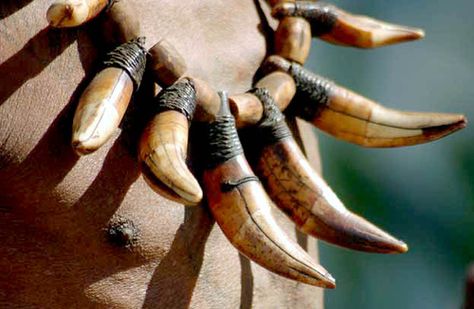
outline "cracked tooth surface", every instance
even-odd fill
[[[288,3],[283,2],[275,6],[273,10],[273,15],[280,18],[287,16],[297,16],[306,18],[311,24],[313,36],[319,37],[324,40],[334,44],[350,46],[361,48],[373,48],[409,41],[420,39],[424,37],[424,32],[420,29],[388,23],[364,16],[354,15],[340,9],[335,6],[321,2],[305,1],[300,1],[296,2]]]
[[[261,88],[253,89],[254,95],[259,98],[264,108],[264,115],[258,127],[249,128],[241,131],[242,135],[248,146],[247,150],[251,155],[254,168],[271,198],[282,211],[305,233],[343,247],[364,251],[383,253],[399,253],[407,251],[407,246],[402,242],[394,238],[360,217],[348,211],[323,179],[313,170],[294,140],[282,114],[268,90]]]
[[[79,26],[87,22],[98,15],[108,4],[109,0],[65,0],[61,1],[57,1],[50,6],[47,12],[47,20],[52,27],[62,28]]]
[[[227,106],[215,122],[210,124],[210,152],[209,164],[203,176],[209,206],[214,217],[228,239],[242,254],[269,270],[286,277],[297,281],[322,287],[335,288],[335,281],[327,271],[312,260],[310,256],[285,234],[277,225],[271,214],[270,202],[261,185],[252,172],[242,153],[242,149],[236,131],[234,121]],[[222,93],[224,105],[227,105],[227,99]]]

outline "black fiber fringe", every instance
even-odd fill
[[[103,62],[103,67],[115,67],[120,68],[126,71],[133,81],[135,90],[139,88],[146,66],[146,55],[147,51],[144,47],[145,41],[145,37],[141,37],[123,44],[107,54],[105,59]]]
[[[222,116],[219,116],[217,120],[208,125],[208,151],[209,155],[207,163],[207,168],[213,168],[243,153],[243,149],[235,126],[235,121],[233,115],[226,115]]]
[[[293,113],[297,116],[307,120],[312,120],[317,115],[320,106],[328,104],[334,83],[331,81],[313,73],[307,70],[300,65],[293,62],[290,68],[290,75],[294,78],[297,88],[296,96],[293,99],[288,112]]]
[[[274,144],[282,140],[291,136],[291,133],[285,121],[285,117],[284,116],[277,106],[275,101],[267,89],[263,88],[255,88],[249,91],[259,99],[262,104],[264,109],[262,118],[258,124],[259,140],[263,145],[269,145]]]
[[[194,84],[190,79],[184,79],[167,88],[160,92],[156,99],[157,105],[157,113],[169,110],[177,111],[185,115],[188,121],[193,121],[192,120],[196,106],[196,93],[195,89]]]

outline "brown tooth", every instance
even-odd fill
[[[202,191],[197,181],[187,167],[185,160],[187,152],[189,124],[195,109],[195,90],[191,81],[185,79],[162,91],[158,97],[158,113],[152,120],[144,131],[140,144],[140,158],[157,180],[150,182],[163,184],[170,188],[179,198],[173,195],[172,199],[186,205],[196,205],[202,200]]]
[[[102,146],[112,135],[117,128],[127,108],[134,90],[140,83],[145,66],[145,51],[142,46],[143,41],[138,39],[122,45],[110,53],[107,59],[104,63],[105,68],[97,74],[81,96],[73,121],[73,130],[72,145],[75,151],[80,155],[84,155],[93,152]],[[123,62],[117,63],[115,59],[123,59],[125,54],[133,58],[134,66],[122,66]]]
[[[463,115],[453,114],[406,112],[386,108],[349,90],[337,85],[331,81],[312,73],[294,62],[290,64],[282,58],[273,56],[266,65],[273,69],[278,69],[288,72],[295,80],[297,87],[297,94],[290,107],[295,114],[312,123],[322,130],[338,138],[367,147],[395,147],[413,145],[433,141],[465,127],[467,122]]]
[[[274,98],[275,102],[280,110],[285,110],[293,98],[296,92],[296,87],[295,83],[293,79],[289,74],[282,72],[274,72],[267,75],[258,81],[255,85],[255,87],[260,88],[264,88],[268,90],[270,95]]]
[[[50,6],[47,12],[47,17],[49,24],[53,27],[61,28],[68,27],[74,27],[82,25],[95,17],[109,5],[109,0],[59,0]]]
[[[193,120],[200,122],[204,122],[208,123],[214,121],[219,110],[220,104],[220,99],[217,93],[208,83],[204,81],[194,77],[188,78],[193,82],[196,92],[196,109]]]
[[[242,153],[242,149],[237,134],[234,122],[227,105],[227,99],[225,94],[221,94],[223,103],[216,122],[210,124],[209,131],[209,163],[203,177],[209,206],[214,217],[228,239],[241,253],[268,270],[297,281],[322,287],[335,288],[335,281],[327,271],[312,260],[310,256],[285,234],[277,225],[271,214],[270,202],[261,185],[252,172]]]
[[[331,189],[324,181],[311,167],[295,142],[285,122],[283,116],[265,89],[257,89],[253,91],[265,107],[264,117],[259,127],[248,129],[245,136],[246,140],[253,140],[252,148],[257,158],[254,165],[257,175],[262,179],[265,189],[277,206],[305,233],[340,246],[362,251],[382,253],[399,253],[406,252],[408,248],[405,244],[358,216],[347,210]],[[258,135],[258,140],[254,138]]]
[[[289,60],[304,64],[309,54],[311,43],[311,28],[309,23],[305,19],[297,17],[285,17],[280,22],[275,34],[275,53]]]
[[[110,0],[114,3],[103,13],[103,18],[100,18],[100,23],[98,31],[100,31],[102,40],[103,38],[105,46],[116,46],[140,36],[142,32],[141,27],[139,14],[136,9],[134,3],[130,1],[122,1]]]
[[[350,46],[362,48],[372,48],[414,40],[420,39],[424,37],[424,32],[420,29],[387,23],[364,16],[354,15],[344,11],[332,5],[324,3],[318,3],[310,1],[300,1],[295,3],[281,3],[275,6],[273,10],[273,15],[280,18],[284,18],[288,16],[296,16],[305,18],[311,23],[313,36],[317,36],[324,40],[334,44]]]
[[[261,118],[263,113],[263,109],[258,99],[253,95],[249,93],[245,93],[232,96],[229,99],[230,109],[236,120],[236,126],[239,128],[250,126],[256,124]]]
[[[163,39],[152,47],[149,51],[149,57],[148,66],[150,69],[156,82],[163,87],[168,87],[172,85],[185,74],[187,67],[184,59],[172,44]]]

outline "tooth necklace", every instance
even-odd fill
[[[198,205],[206,195],[207,204],[220,228],[229,240],[241,253],[270,271],[300,282],[327,288],[335,288],[335,279],[281,230],[271,215],[272,201],[305,233],[336,245],[356,250],[381,253],[402,253],[408,250],[407,245],[347,209],[321,177],[312,169],[291,135],[281,111],[302,118],[335,137],[366,147],[395,147],[419,144],[438,139],[465,127],[466,121],[464,115],[404,112],[386,108],[307,70],[303,66],[309,54],[312,36],[334,44],[363,48],[373,48],[423,38],[423,30],[390,24],[362,16],[353,15],[332,5],[313,1],[269,0],[273,16],[280,21],[275,33],[273,54],[267,58],[259,71],[255,88],[246,93],[229,95],[224,91],[217,93],[206,81],[185,75],[186,62],[176,49],[164,39],[145,51],[144,38],[123,24],[124,9],[115,0],[64,0],[52,4],[47,13],[50,25],[58,28],[80,26],[102,13],[114,23],[124,43],[108,53],[101,69],[81,96],[73,121],[72,147],[81,156],[95,151],[108,141],[119,125],[134,92],[139,88],[145,69],[149,70],[155,82],[164,88],[155,99],[155,115],[144,130],[139,145],[139,154],[144,178],[153,190],[165,197],[185,205]],[[201,180],[205,191],[186,164],[189,129],[191,122],[207,124],[208,142],[207,163]],[[251,161],[251,168],[244,155],[244,148]],[[241,129],[242,147],[237,130]]]

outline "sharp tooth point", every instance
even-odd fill
[[[414,28],[410,28],[401,26],[394,26],[390,27],[383,27],[379,30],[375,30],[372,34],[373,46],[368,47],[377,47],[409,41],[417,40],[423,38],[424,38],[425,34],[423,30]]]

